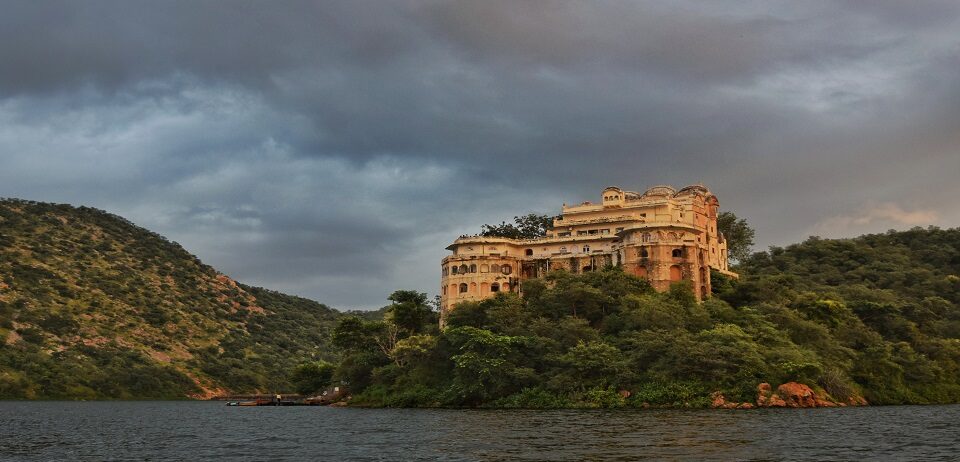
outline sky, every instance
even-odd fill
[[[385,306],[387,294],[402,288],[437,294],[443,249],[458,236],[530,212],[558,215],[562,204],[596,200],[608,184],[639,191],[657,184],[707,184],[725,208],[744,218],[757,230],[757,250],[801,241],[809,236],[842,237],[922,226],[960,227],[960,2],[882,0],[838,2],[440,1],[65,1],[3,0],[0,18],[0,196],[98,207],[177,241],[206,262],[241,282],[308,297],[344,310]]]

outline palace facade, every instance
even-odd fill
[[[441,320],[459,302],[482,300],[500,292],[521,292],[524,279],[542,277],[551,270],[562,269],[574,273],[590,272],[608,266],[619,266],[629,273],[648,279],[656,290],[667,290],[674,281],[689,280],[699,301],[711,293],[710,268],[735,277],[728,269],[727,245],[717,226],[719,200],[705,186],[697,184],[677,190],[669,186],[655,186],[641,194],[612,187],[603,189],[601,203],[584,202],[573,206],[563,205],[562,214],[554,219],[552,228],[545,237],[533,239],[513,239],[497,237],[463,236],[446,248],[453,253],[442,260],[441,279]]]

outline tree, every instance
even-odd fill
[[[431,335],[413,335],[397,342],[395,347],[392,352],[393,359],[398,366],[403,367],[409,364],[428,359],[433,350],[436,348],[439,338]]]
[[[525,356],[521,353],[525,345],[531,339],[525,337],[501,335],[487,330],[465,326],[447,329],[443,335],[452,347],[454,352],[450,357],[454,364],[453,388],[466,404],[474,405],[511,394],[520,390],[523,386],[534,380],[535,376],[533,369],[517,363]]]
[[[341,318],[334,330],[331,337],[332,343],[335,347],[348,352],[366,351],[371,349],[373,342],[371,338],[371,323],[355,316]]]
[[[590,388],[604,388],[611,385],[618,385],[627,369],[626,362],[621,352],[617,348],[602,341],[592,341],[586,342],[580,341],[577,345],[571,348],[564,354],[556,358],[561,366],[561,371],[557,376],[556,381],[563,384],[567,388],[579,389],[579,391],[585,391]]]
[[[552,228],[553,217],[546,215],[540,215],[533,213],[527,215],[514,217],[514,224],[510,224],[503,222],[498,225],[483,224],[481,232],[481,236],[492,237],[503,237],[517,239],[529,239],[545,236],[548,230]]]
[[[334,369],[333,365],[325,361],[312,362],[304,363],[296,367],[291,377],[291,381],[294,385],[298,393],[305,395],[311,394],[321,390],[330,385],[332,376]]]
[[[422,331],[435,323],[434,313],[427,301],[427,297],[426,293],[408,290],[399,290],[392,293],[387,299],[394,303],[388,307],[386,317],[387,320],[398,327],[404,329],[410,333],[417,333]]]
[[[728,254],[729,258],[738,262],[745,260],[750,254],[751,248],[754,244],[755,231],[749,225],[745,219],[739,218],[732,212],[726,211],[718,214],[717,223],[718,231],[722,233],[727,242]]]

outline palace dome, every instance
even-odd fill
[[[676,194],[676,190],[673,187],[665,185],[658,185],[648,189],[643,193],[643,197],[668,197]]]

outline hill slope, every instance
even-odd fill
[[[818,239],[754,254],[737,268],[742,277],[737,282],[715,273],[716,296],[698,304],[685,281],[665,293],[654,292],[647,282],[613,268],[581,274],[553,272],[544,280],[525,281],[523,298],[505,292],[485,301],[461,303],[449,314],[447,328],[440,333],[429,324],[396,324],[396,311],[379,324],[347,319],[337,326],[332,339],[345,351],[336,375],[351,382],[352,403],[375,406],[489,406],[518,407],[731,406],[785,406],[784,395],[797,405],[860,404],[863,398],[874,404],[960,403],[960,229],[943,230],[931,228],[837,240]]]
[[[813,237],[802,243],[755,253],[738,267],[744,276],[740,282],[721,290],[721,296],[735,307],[755,307],[782,323],[798,343],[820,349],[820,357],[844,366],[849,376],[867,392],[872,401],[882,403],[960,402],[960,229],[930,228],[861,236],[851,239],[824,239]],[[787,315],[814,322],[824,329],[818,337],[787,319]],[[830,352],[846,348],[856,353],[848,359]],[[830,342],[822,337],[828,333]]]
[[[287,375],[296,363],[312,358],[334,358],[328,347],[329,332],[339,313],[313,301],[239,284],[198,260],[177,244],[114,215],[96,209],[9,199],[0,200],[0,398],[175,398],[216,393],[290,390]]]

